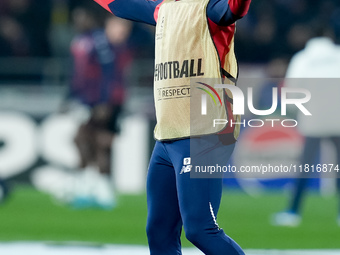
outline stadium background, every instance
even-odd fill
[[[69,51],[70,43],[75,34],[71,21],[72,10],[83,1],[63,0],[47,1],[29,0],[0,0],[0,176],[8,181],[10,192],[8,199],[0,207],[0,247],[10,241],[49,241],[57,245],[66,242],[87,242],[93,244],[113,244],[146,245],[144,230],[146,211],[144,188],[146,170],[153,143],[152,130],[155,123],[152,92],[153,60],[153,28],[134,23],[131,39],[138,47],[140,53],[135,58],[126,76],[128,87],[128,99],[124,108],[124,115],[121,120],[122,132],[114,145],[113,166],[115,173],[114,181],[119,193],[118,207],[111,211],[105,211],[93,209],[75,210],[57,202],[48,195],[33,188],[32,179],[35,171],[47,169],[70,169],[75,167],[78,159],[71,139],[77,124],[77,111],[61,114],[60,109],[68,89],[71,75],[71,64]],[[334,181],[326,179],[314,179],[310,182],[311,194],[306,200],[302,224],[296,228],[274,227],[270,225],[270,215],[285,208],[288,198],[286,191],[292,183],[292,179],[244,180],[229,178],[225,180],[225,192],[218,220],[221,226],[246,249],[340,249],[340,229],[336,224],[337,200],[334,194]],[[240,76],[257,79],[283,77],[287,65],[293,54],[304,48],[306,42],[315,35],[315,28],[329,25],[333,15],[340,12],[339,1],[303,0],[260,0],[253,2],[248,15],[238,23],[236,39],[236,52],[240,65]],[[294,143],[294,154],[297,158],[302,149],[298,138]],[[264,84],[259,84],[256,99],[261,105],[261,90]],[[276,150],[277,154],[285,158],[286,150]],[[339,20],[332,20],[338,28],[338,36],[340,32]],[[277,148],[277,141],[273,141],[271,150]],[[326,143],[323,148],[326,152],[330,149]],[[185,246],[191,246],[187,241],[183,240]]]

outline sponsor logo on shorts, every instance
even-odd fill
[[[183,160],[183,166],[180,173],[181,174],[190,172],[192,168],[191,162],[191,158],[189,157],[185,158]]]

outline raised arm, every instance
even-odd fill
[[[112,0],[93,0],[96,2],[108,11],[112,13],[113,12],[109,9],[108,5],[112,2],[114,1]]]
[[[152,25],[156,25],[156,22],[154,16],[155,11],[157,7],[163,0],[93,0],[96,2],[101,5],[101,6],[115,15],[122,18],[134,21],[146,23]]]
[[[216,24],[222,26],[226,26],[230,25],[247,14],[251,1],[252,0],[210,0],[210,1],[207,8],[207,14],[210,20],[214,22]]]

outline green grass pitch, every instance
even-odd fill
[[[145,232],[146,212],[146,195],[119,195],[118,207],[111,211],[106,211],[94,209],[77,210],[56,203],[48,196],[37,191],[30,187],[18,186],[13,191],[9,200],[4,204],[0,206],[0,241],[53,241],[57,242],[74,241],[89,242],[99,244],[107,243],[124,244],[147,244]],[[244,248],[249,249],[329,249],[340,248],[340,227],[336,225],[337,201],[336,197],[325,199],[316,194],[310,194],[305,201],[302,225],[296,228],[274,227],[269,224],[270,215],[283,209],[287,202],[287,197],[281,193],[276,192],[268,193],[256,199],[240,192],[225,190],[217,220],[221,228]],[[187,240],[183,238],[183,246],[191,246]]]

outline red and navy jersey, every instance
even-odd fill
[[[125,44],[118,48],[111,45],[108,41],[104,31],[100,29],[79,35],[74,39],[71,45],[71,52],[73,59],[73,74],[71,86],[70,96],[79,100],[83,103],[92,106],[103,103],[108,103],[114,105],[120,105],[124,100],[124,72],[131,62],[132,58],[132,52]]]
[[[158,13],[159,8],[163,1],[164,0],[93,0],[95,1],[109,11],[116,15],[116,16],[134,21],[146,23],[152,25],[156,25]],[[248,11],[251,0],[210,0],[210,1],[207,7],[207,16],[211,21],[217,25],[222,26],[228,26],[234,23],[238,19],[244,16]]]

